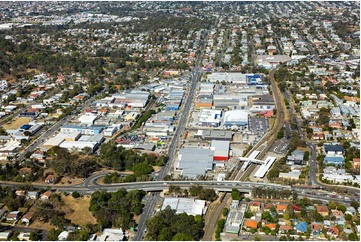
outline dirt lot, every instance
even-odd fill
[[[72,209],[75,212],[64,215],[66,218],[71,220],[72,222],[81,226],[85,226],[88,223],[94,224],[96,223],[96,219],[94,218],[89,210],[90,201],[90,197],[88,196],[80,197],[76,199],[69,195],[68,196],[62,195],[61,197],[64,202],[68,208]]]
[[[3,125],[4,130],[5,129],[14,130],[19,128],[23,125],[28,123],[32,120],[29,118],[23,117],[19,118],[20,117],[13,119],[10,124],[7,124]]]

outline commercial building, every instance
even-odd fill
[[[272,95],[255,95],[250,98],[251,104],[250,111],[255,112],[269,110],[273,110],[275,107],[274,100]]]
[[[65,125],[61,127],[60,131],[63,133],[81,132],[81,134],[87,134],[91,135],[100,134],[102,131],[106,126],[87,126],[69,125]]]
[[[109,137],[111,137],[114,133],[118,131],[118,127],[115,125],[113,126],[111,126],[104,130],[104,136]]]
[[[244,215],[247,210],[247,204],[242,204],[240,208],[238,206],[238,201],[232,201],[232,203],[229,212],[228,212],[225,224],[225,233],[230,234],[238,234],[239,231],[242,224],[244,220]]]
[[[228,141],[212,140],[211,145],[211,149],[215,151],[214,154],[214,161],[227,161],[229,157],[229,152],[230,142]]]
[[[291,60],[291,58],[287,55],[257,55],[256,60],[256,64],[263,67],[267,69],[271,69],[277,66],[278,64],[287,62]]]
[[[133,91],[114,94],[113,95],[112,97],[116,98],[115,99],[114,103],[124,103],[129,107],[137,108],[141,108],[145,107],[149,100],[150,95],[149,92],[142,91],[138,90],[131,90]]]
[[[240,72],[228,72],[230,73],[224,72],[214,72],[211,74],[207,75],[207,81],[214,83],[219,82],[219,83],[224,82],[236,84],[247,84],[246,75],[247,77],[247,75]]]
[[[176,214],[186,213],[189,215],[194,215],[192,216],[201,215],[201,216],[204,214],[206,201],[204,200],[195,199],[189,198],[165,198],[163,202],[163,204],[161,210],[164,210],[168,205],[171,209],[176,210]]]
[[[213,100],[213,106],[217,109],[234,109],[240,106],[240,100],[241,96],[237,95],[214,95]]]
[[[93,125],[95,120],[99,117],[98,116],[91,113],[87,113],[85,114],[81,116],[80,116],[78,120],[79,120],[81,124],[88,125]]]
[[[96,142],[77,141],[63,141],[59,146],[59,147],[64,148],[70,150],[74,149],[78,150],[82,150],[87,147],[90,148],[93,153],[96,149],[100,144],[99,144]]]
[[[230,128],[233,126],[242,127],[247,126],[248,122],[248,118],[249,114],[248,111],[242,110],[231,110],[233,111],[229,111],[225,112],[224,118],[224,122],[223,124],[225,128]]]
[[[299,165],[303,165],[304,163],[304,154],[305,152],[301,150],[294,150],[289,157],[288,155],[287,158],[287,163],[290,165],[296,164]]]
[[[194,134],[194,138],[200,138],[203,140],[222,140],[231,141],[232,139],[232,135],[233,135],[232,131],[210,130],[198,130],[197,133]]]
[[[204,109],[200,112],[199,117],[199,125],[203,126],[207,126],[216,127],[220,126],[221,124],[222,111],[220,110]]]
[[[178,157],[178,161],[176,165],[176,170],[180,170],[183,176],[191,179],[195,179],[199,175],[205,175],[207,171],[212,171],[213,167],[214,150],[198,148],[192,148],[184,148],[179,151]]]

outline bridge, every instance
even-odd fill
[[[250,162],[258,164],[262,164],[261,165],[265,163],[266,162],[261,160],[255,159],[254,159],[247,157],[240,157],[242,156],[238,157],[240,160],[241,161]]]

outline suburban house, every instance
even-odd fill
[[[336,144],[338,145],[334,144],[324,144],[323,149],[324,147],[324,153],[327,155],[344,155],[345,151],[342,145]]]
[[[285,214],[284,213],[287,209],[287,205],[285,204],[280,204],[276,205],[276,207],[277,213],[281,214]]]
[[[49,184],[53,184],[55,181],[55,176],[53,175],[48,175],[45,179],[45,183]]]
[[[22,217],[21,222],[27,226],[31,223],[33,216],[33,212],[29,212],[27,213]]]
[[[327,206],[319,205],[316,207],[317,212],[322,215],[324,216],[328,216],[329,212],[329,210]]]
[[[47,191],[45,192],[41,195],[40,199],[45,200],[49,199],[52,195],[52,192],[51,191]]]
[[[256,212],[260,211],[261,205],[261,203],[256,201],[252,201],[251,203],[250,201],[249,208],[251,212]]]
[[[9,213],[6,218],[8,221],[16,221],[19,217],[21,213],[20,211],[13,211]]]
[[[257,220],[249,219],[247,219],[244,226],[248,229],[256,229],[258,228],[258,224]]]

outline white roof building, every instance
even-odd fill
[[[225,112],[224,119],[224,126],[230,127],[231,126],[244,126],[248,125],[248,118],[249,112],[244,110],[233,110]]]
[[[211,145],[211,149],[215,151],[214,156],[214,160],[221,161],[227,161],[229,156],[229,149],[230,143],[229,141],[213,140],[212,139]]]
[[[95,123],[94,122],[97,118],[99,116],[92,114],[85,114],[80,117],[79,118],[80,123],[87,125],[91,125]]]
[[[184,212],[188,214],[189,215],[194,215],[192,216],[199,215],[203,215],[203,214],[205,207],[206,202],[205,200],[201,200],[188,198],[165,198],[162,206],[162,210],[164,210],[168,205],[172,209],[176,210],[176,214],[180,214]]]

